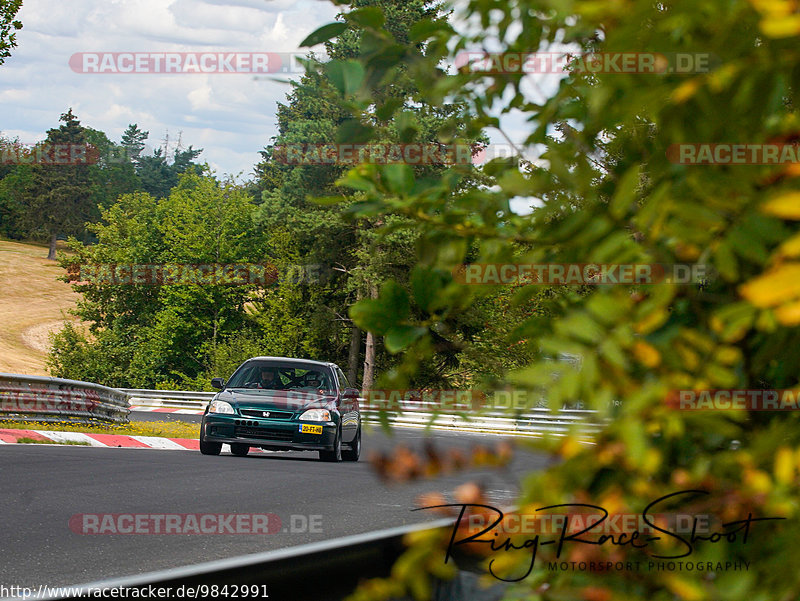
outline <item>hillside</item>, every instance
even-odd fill
[[[75,306],[78,295],[72,291],[70,285],[55,279],[64,273],[55,262],[46,260],[47,248],[38,245],[0,240],[0,332],[0,372],[5,372],[35,375],[47,375],[45,362],[48,346],[48,333],[61,327],[64,318],[69,318],[68,311]]]

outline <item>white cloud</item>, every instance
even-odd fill
[[[509,206],[511,211],[519,215],[527,215],[533,212],[534,209],[544,206],[544,204],[541,199],[533,197],[515,197],[509,200]]]
[[[68,64],[71,55],[81,52],[229,52],[233,51],[298,52],[297,44],[313,30],[332,20],[340,9],[321,0],[106,0],[103,4],[90,0],[26,0],[19,15],[25,27],[18,34],[18,46],[0,68],[0,100],[4,109],[0,115],[0,131],[28,143],[43,139],[47,130],[59,125],[58,118],[71,106],[83,124],[103,131],[113,140],[118,140],[130,122],[150,132],[150,146],[158,146],[168,131],[173,142],[181,131],[183,145],[205,148],[199,160],[209,162],[220,173],[250,173],[261,149],[276,135],[276,102],[284,101],[288,85],[246,74],[86,74],[73,71]]]

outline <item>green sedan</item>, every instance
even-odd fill
[[[226,382],[220,378],[213,378],[212,385],[220,390],[208,405],[202,419],[200,438],[200,452],[206,455],[219,455],[223,444],[229,444],[233,455],[246,456],[252,446],[268,450],[299,451],[317,451],[322,461],[358,461],[361,449],[361,419],[357,389],[351,387],[341,369],[333,363],[278,357],[255,357],[243,363]]]

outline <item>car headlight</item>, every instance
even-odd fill
[[[225,414],[233,414],[235,413],[232,405],[227,402],[223,401],[215,400],[210,403],[209,408],[209,413]]]
[[[323,422],[331,421],[330,413],[328,410],[320,409],[309,409],[302,414],[299,418],[300,421],[325,421]]]

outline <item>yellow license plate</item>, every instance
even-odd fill
[[[323,428],[321,425],[302,424],[300,427],[300,433],[319,434],[323,434]]]

